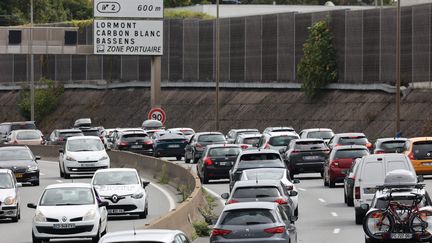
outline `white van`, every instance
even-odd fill
[[[375,154],[364,156],[359,162],[359,164],[355,173],[355,177],[353,194],[355,211],[355,216],[356,224],[362,224],[363,218],[366,213],[366,211],[359,206],[362,204],[366,204],[370,205],[376,191],[376,187],[383,185],[387,173],[394,170],[403,169],[411,172],[415,175],[417,175],[408,157],[403,154]]]

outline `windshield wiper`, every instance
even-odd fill
[[[76,150],[72,152],[81,152],[88,151],[92,151],[94,150],[83,149],[81,150]]]

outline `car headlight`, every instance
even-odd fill
[[[11,196],[7,197],[4,201],[4,204],[7,205],[15,205],[17,201],[16,202],[16,197]]]
[[[46,222],[46,218],[44,214],[41,211],[37,210],[35,214],[34,221],[37,222]]]
[[[93,209],[90,210],[84,215],[83,220],[84,221],[94,220],[96,217],[96,211]]]
[[[38,171],[39,169],[37,165],[29,165],[27,169],[27,171]]]
[[[104,160],[108,159],[108,156],[104,156],[99,159],[100,160]]]
[[[140,199],[145,195],[142,193],[134,193],[134,195],[133,193],[131,197],[135,199]]]
[[[69,161],[77,161],[73,158],[74,157],[68,156],[67,155],[65,159]]]

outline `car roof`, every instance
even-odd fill
[[[242,133],[237,136],[244,138],[257,137],[261,137],[262,135],[262,134],[258,132],[256,133]]]
[[[134,168],[108,168],[106,169],[99,169],[94,173],[110,172],[118,172],[127,171],[136,172],[138,171]]]
[[[210,135],[214,134],[223,135],[222,133],[218,132],[198,132],[200,133],[195,133],[196,136],[205,135]]]
[[[414,138],[409,138],[409,141],[413,142],[424,141],[432,141],[432,137],[412,137]]]
[[[30,132],[28,131],[32,132],[33,131],[41,133],[40,130],[36,129],[19,129],[17,130],[11,131],[16,133],[23,132]]]
[[[242,171],[243,173],[256,172],[274,171],[285,171],[286,173],[286,168],[255,168],[253,169],[246,169]]]
[[[267,127],[266,130],[270,130],[281,129],[295,129],[293,127],[289,126],[281,126],[277,127]]]
[[[268,209],[270,210],[275,209],[277,208],[277,204],[273,202],[244,202],[240,203],[237,203],[225,205],[223,211],[227,211],[245,209]]]
[[[96,136],[78,136],[74,137],[71,137],[66,140],[69,141],[78,140],[87,139],[93,139],[100,140],[100,138]]]
[[[140,131],[136,130],[137,131],[120,131],[118,132],[122,134],[122,135],[137,134],[143,134],[147,135],[148,134],[144,131]]]
[[[258,180],[258,182],[254,180],[246,180],[244,181],[237,181],[234,186],[234,188],[243,187],[248,187],[270,186],[275,186],[277,187],[281,185],[281,181],[279,180]]]
[[[302,132],[307,132],[322,131],[333,131],[332,129],[328,128],[311,128],[307,129],[303,129]]]
[[[213,144],[205,146],[209,149],[212,148],[240,148],[240,145],[236,144]]]
[[[324,140],[323,139],[315,138],[304,138],[300,139],[295,139],[295,142],[323,142],[324,144]]]
[[[365,134],[363,133],[357,132],[354,132],[350,133],[339,133],[334,135],[340,137],[351,136],[365,136]]]
[[[276,154],[280,155],[279,152],[271,149],[257,149],[255,150],[243,150],[240,154],[240,155],[251,154]]]
[[[59,183],[57,184],[52,184],[47,186],[46,189],[63,188],[76,188],[74,187],[81,188],[92,188],[92,185],[89,183]]]
[[[78,129],[57,129],[58,132],[81,132],[82,134],[82,130]]]
[[[384,159],[388,160],[393,159],[397,159],[406,158],[406,155],[397,153],[387,153],[385,154],[373,154],[367,155],[363,157],[363,160],[372,161],[370,160],[375,161],[379,159]]]
[[[36,122],[32,121],[19,121],[17,122],[4,122],[0,124],[4,124],[7,125],[12,124],[30,124],[30,123],[34,124]]]
[[[376,141],[376,143],[381,143],[391,141],[406,141],[409,139],[405,138],[378,138]]]
[[[361,149],[368,150],[368,148],[362,145],[341,145],[343,146],[338,146],[333,148],[333,150],[340,150],[355,149]]]
[[[258,133],[259,130],[254,128],[250,128],[248,129],[232,129],[229,131],[242,132],[253,131],[257,131]]]
[[[2,146],[4,147],[0,147],[0,150],[31,150],[26,146]]]
[[[296,132],[292,131],[280,131],[276,132],[270,132],[268,133],[270,137],[277,136],[285,136],[283,135],[290,136],[298,136],[298,134]]]
[[[155,229],[147,229],[143,230],[135,230],[121,231],[109,233],[103,237],[101,242],[116,242],[123,241],[128,242],[132,238],[137,241],[147,241],[168,242],[172,242],[175,236],[179,234],[185,234],[181,231],[177,230]]]
[[[166,130],[170,131],[168,130],[174,131],[183,130],[187,130],[194,131],[194,129],[190,128],[170,128]]]

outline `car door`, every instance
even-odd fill
[[[283,206],[279,205],[277,208],[277,212],[282,220],[285,224],[286,225],[286,229],[288,232],[290,238],[290,242],[293,243],[297,243],[297,233],[296,228],[294,223],[292,222],[291,221],[283,208]]]
[[[181,240],[182,243],[190,243],[190,242],[186,236],[182,234],[180,234],[178,235]]]
[[[96,190],[93,187],[93,191],[95,196],[96,204],[98,207],[101,219],[101,229],[105,230],[107,226],[107,219],[108,215],[106,207],[99,207],[99,203],[103,201],[102,200]]]
[[[192,145],[194,140],[196,136],[194,135],[193,135],[186,146],[185,147],[185,159],[192,159]]]

